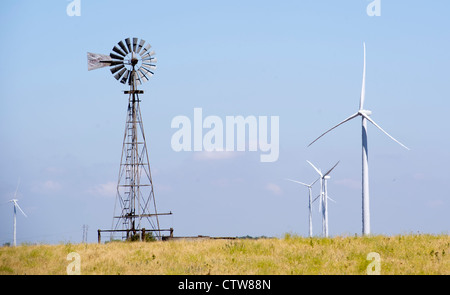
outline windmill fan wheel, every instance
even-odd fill
[[[110,67],[111,72],[120,83],[131,85],[135,82],[139,85],[149,80],[149,78],[153,75],[156,68],[155,64],[157,60],[154,56],[156,52],[150,51],[151,45],[145,42],[145,40],[136,38],[127,38],[121,41],[115,46],[114,46],[110,55],[111,58]]]

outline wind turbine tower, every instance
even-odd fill
[[[300,184],[308,188],[309,194],[309,206],[308,204],[309,212],[309,237],[312,237],[313,233],[312,216],[312,202],[313,204],[312,197],[312,187],[319,179],[319,178],[310,184],[307,184],[299,181],[288,179],[286,180]]]
[[[16,244],[16,221],[17,209],[19,209],[22,214],[26,217],[28,217],[20,207],[16,198],[17,193],[19,185],[18,183],[14,196],[14,198],[8,202],[12,202],[14,207],[13,222],[13,245],[15,248]],[[20,184],[20,181],[19,182]]]
[[[331,178],[330,177],[329,175],[334,168],[339,164],[339,161],[330,169],[324,174],[322,173],[320,169],[316,167],[309,161],[307,161],[314,169],[319,175],[320,176],[320,180],[321,188],[319,198],[320,196],[320,200],[319,211],[321,208],[322,216],[322,232],[324,237],[328,237],[328,199],[332,199],[328,196],[327,187],[327,180]]]

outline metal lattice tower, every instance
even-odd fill
[[[157,237],[161,237],[159,222],[157,212],[147,148],[139,103],[140,103],[139,94],[143,92],[132,88],[129,92],[129,98],[126,122],[117,188],[117,193],[112,228],[116,230],[119,229],[129,230],[126,235],[127,239],[131,233],[135,234],[137,229],[145,228],[156,230]],[[146,221],[150,228],[144,225],[142,221]]]
[[[148,154],[140,107],[140,101],[139,94],[144,94],[143,90],[138,90],[137,86],[147,81],[154,73],[156,60],[154,51],[148,51],[152,47],[143,40],[127,38],[112,49],[112,54],[106,55],[88,53],[88,69],[90,70],[107,66],[111,67],[111,71],[115,78],[123,84],[128,84],[130,87],[128,91],[123,92],[128,95],[128,105],[117,187],[112,226],[112,230],[102,230],[111,233],[111,240],[116,233],[121,233],[121,239],[134,239],[138,236],[142,241],[144,232],[149,231],[158,239],[162,238],[158,215],[166,215],[171,213],[158,214],[156,204]]]

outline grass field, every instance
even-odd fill
[[[365,274],[370,262],[366,256],[371,252],[377,252],[380,256],[380,266],[381,274],[435,274],[450,275],[450,237],[446,235],[409,235],[361,237],[307,238],[286,234],[284,238],[221,240],[178,241],[160,242],[116,242],[104,244],[23,245],[15,247],[0,247],[0,274],[66,274],[68,265],[73,261],[67,259],[67,255],[72,252],[79,253],[81,274],[106,274],[110,275],[123,274],[273,274]]]

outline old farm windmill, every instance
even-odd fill
[[[156,60],[154,51],[150,51],[151,45],[144,40],[136,38],[128,38],[116,44],[109,55],[87,53],[88,61],[88,71],[109,66],[111,72],[120,83],[129,85],[129,90],[123,91],[128,97],[127,115],[123,143],[112,226],[111,230],[98,230],[99,240],[102,232],[111,232],[111,240],[115,234],[120,233],[122,239],[143,239],[146,232],[150,232],[158,239],[162,238],[161,231],[170,231],[160,228],[158,216],[172,213],[158,213],[157,210],[143,125],[140,108],[140,99],[139,95],[144,93],[143,89],[138,91],[137,86],[147,81],[154,73]]]

